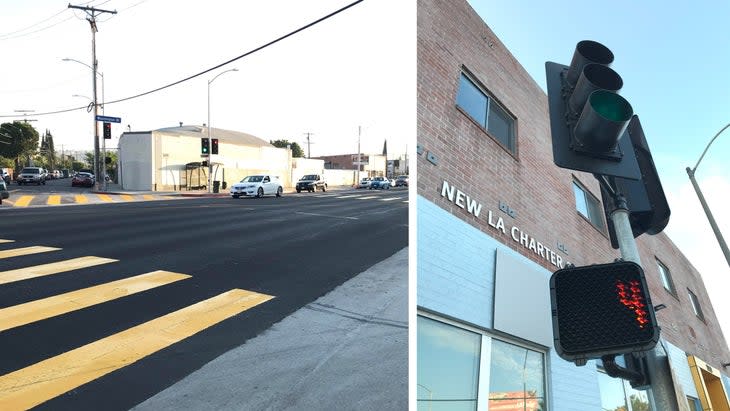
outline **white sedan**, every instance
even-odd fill
[[[246,177],[239,182],[232,185],[230,191],[231,196],[234,198],[238,198],[242,196],[261,197],[265,195],[274,195],[279,198],[283,192],[283,188],[280,180],[278,176],[262,175],[253,175]]]

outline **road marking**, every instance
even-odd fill
[[[71,292],[0,309],[0,331],[6,330],[85,308],[98,304],[124,297],[192,277],[189,275],[157,270],[156,271]]]
[[[84,195],[75,195],[75,202],[80,204],[84,204],[88,202],[88,198]]]
[[[363,200],[372,199],[378,198],[378,196],[364,196],[366,197],[361,197],[357,199]]]
[[[28,206],[34,197],[34,196],[23,195],[16,201],[15,202],[14,206],[19,207],[24,207]]]
[[[152,195],[143,195],[143,198],[146,200],[153,200],[156,198]]]
[[[0,272],[0,284],[10,283],[27,279],[33,278],[70,271],[119,261],[114,259],[104,258],[92,256],[86,256],[58,262],[39,265]]]
[[[7,243],[14,242],[15,240],[0,239],[0,243]]]
[[[5,258],[20,256],[39,253],[60,250],[60,248],[49,247],[39,246],[33,246],[29,247],[26,247],[8,250],[0,251],[0,259]]]
[[[360,194],[356,194],[354,195],[344,195],[336,197],[336,198],[340,199],[347,198],[355,198],[361,196]]]
[[[0,377],[0,409],[27,409],[43,403],[57,396],[126,366],[197,333],[226,319],[275,297],[239,289],[234,289],[227,292],[86,345],[7,374]]]
[[[311,213],[303,212],[297,212],[297,214],[308,215],[313,216],[324,217],[335,218],[344,219],[357,220],[360,219],[356,217],[342,216],[337,216],[322,214]]]
[[[49,195],[47,200],[47,204],[50,205],[57,205],[61,203],[61,196],[59,195]]]
[[[391,197],[393,198],[388,198],[382,199],[379,201],[389,201],[400,200],[404,198],[402,197]]]
[[[97,197],[103,201],[106,202],[113,202],[112,198],[109,195],[105,194],[97,194]]]
[[[125,194],[121,194],[120,196],[123,200],[128,201],[133,201],[135,200],[133,196]]]

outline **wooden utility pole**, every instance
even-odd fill
[[[305,132],[307,143],[307,158],[311,158],[311,153],[310,144],[312,144],[310,140],[310,136],[314,134],[314,133],[309,132]]]

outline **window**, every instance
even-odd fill
[[[627,381],[609,376],[603,372],[599,372],[598,375],[601,403],[601,410],[614,411],[650,411],[651,409],[647,392],[633,389]]]
[[[476,410],[477,404],[477,388],[479,369],[481,335],[424,317],[419,316],[417,323],[417,360],[418,364],[417,379],[417,409],[425,411],[443,411],[450,410],[459,411]]]
[[[543,354],[498,340],[492,338],[492,344],[489,391],[489,408],[497,410],[546,410],[545,403],[545,395]]]
[[[491,97],[476,84],[476,82],[469,78],[466,74],[462,73],[460,77],[459,87],[457,95],[457,105],[465,112],[491,136],[512,153],[515,153],[514,119]]]
[[[598,200],[578,183],[574,181],[573,184],[573,188],[576,204],[577,211],[592,223],[599,231],[604,232],[603,209]]]
[[[693,310],[696,316],[699,318],[703,321],[705,321],[704,317],[699,301],[698,297],[690,290],[688,288],[688,292]]]
[[[419,315],[417,325],[417,411],[473,411],[486,408],[507,411],[547,411],[545,380],[545,355],[541,352],[493,338],[477,331],[472,331],[440,321]]]
[[[668,268],[662,263],[658,260],[656,260],[657,265],[658,269],[664,288],[672,294],[676,296],[676,291]]]

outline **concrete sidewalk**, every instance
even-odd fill
[[[134,410],[338,410],[408,410],[408,247],[395,254],[348,281],[331,292],[297,311],[255,338],[219,357],[177,383],[137,406]]]

